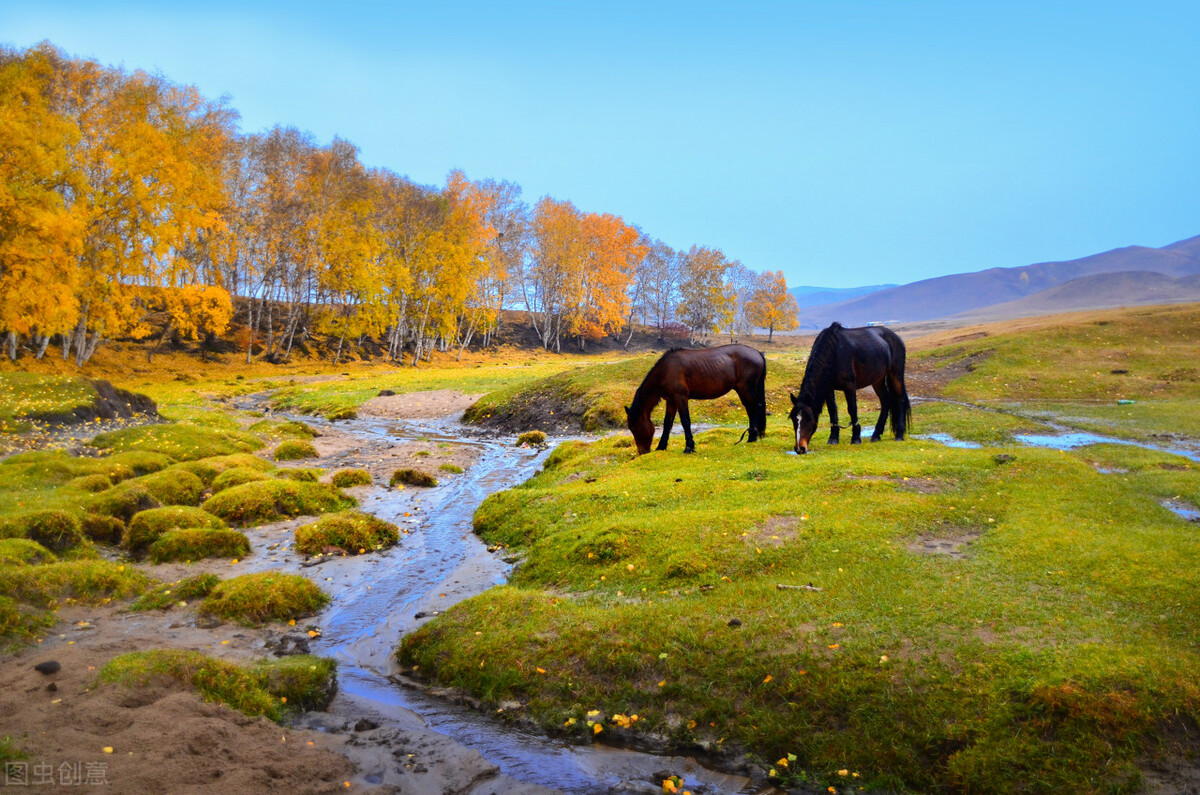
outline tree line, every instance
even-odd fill
[[[179,336],[210,341],[227,331],[237,308],[246,358],[287,359],[297,343],[319,334],[336,341],[334,360],[364,336],[381,341],[390,359],[416,364],[438,351],[490,343],[503,309],[521,309],[544,347],[558,351],[609,336],[630,340],[636,323],[657,329],[660,335],[683,330],[694,343],[721,332],[736,337],[758,326],[773,332],[797,327],[797,307],[780,272],[756,273],[712,247],[675,250],[615,215],[582,211],[569,202],[546,197],[529,206],[515,182],[470,179],[455,170],[440,187],[420,185],[387,169],[364,166],[353,143],[337,138],[323,147],[307,134],[282,125],[260,134],[240,134],[235,109],[161,77],[72,58],[45,42],[23,51],[0,49],[0,320],[0,339],[13,360],[23,348],[41,359],[52,343],[82,366],[105,339]]]

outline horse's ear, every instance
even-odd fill
[[[790,399],[794,407],[799,401],[798,395],[789,392]]]
[[[625,406],[624,410],[627,417],[628,419],[631,413],[631,410],[629,406]]]

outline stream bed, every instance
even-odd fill
[[[361,767],[359,784],[409,792],[661,792],[661,772],[682,776],[686,787],[697,793],[736,793],[748,791],[749,778],[710,771],[689,758],[658,756],[596,744],[573,745],[514,727],[404,679],[393,654],[402,636],[450,606],[506,581],[512,566],[486,546],[472,531],[472,514],[489,494],[521,484],[540,469],[550,449],[514,447],[510,439],[494,439],[452,420],[401,420],[366,418],[329,423],[309,417],[295,417],[318,429],[343,438],[342,449],[311,462],[328,469],[377,465],[387,451],[407,442],[473,448],[474,463],[432,489],[365,487],[350,489],[362,510],[398,525],[404,532],[398,545],[382,553],[330,558],[315,566],[290,549],[292,522],[250,531],[255,549],[273,550],[244,560],[252,570],[278,568],[303,573],[332,595],[333,604],[316,619],[321,633],[311,650],[339,662],[339,692],[327,713],[308,713],[301,726],[346,734],[352,759]]]

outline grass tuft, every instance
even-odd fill
[[[148,556],[152,562],[158,564],[173,561],[191,561],[214,557],[241,558],[249,554],[251,550],[251,544],[244,533],[228,528],[193,527],[168,531],[164,533],[149,547]]]
[[[231,487],[241,485],[246,483],[268,479],[270,475],[258,468],[242,467],[234,467],[223,471],[214,478],[211,483],[211,490],[214,494]]]
[[[394,524],[358,511],[349,511],[324,516],[315,522],[298,528],[295,532],[295,549],[307,555],[321,554],[331,547],[353,555],[369,551],[377,551],[394,545],[399,539],[398,528]]]
[[[0,571],[0,595],[5,596],[40,607],[50,607],[71,601],[87,604],[97,604],[138,595],[148,589],[156,581],[129,566],[102,560],[81,560],[52,563],[35,566],[8,567]]]
[[[0,540],[0,566],[38,565],[44,563],[51,563],[57,561],[55,554],[35,541],[23,538],[6,538]]]
[[[395,471],[391,477],[389,483],[390,488],[399,485],[409,485],[421,487],[434,487],[438,485],[438,480],[433,476],[420,470],[409,468],[403,468]]]
[[[547,437],[545,432],[540,430],[529,430],[518,435],[516,443],[518,446],[523,445],[538,446],[544,444]]]
[[[130,610],[136,611],[151,610],[167,610],[180,604],[207,597],[221,580],[216,574],[205,573],[171,583],[165,583],[145,593],[130,605]]]
[[[331,485],[318,483],[304,483],[288,480],[270,480],[243,484],[226,489],[210,497],[202,506],[205,510],[236,526],[253,526],[303,515],[315,515],[353,507],[357,502]]]
[[[143,511],[135,515],[129,523],[122,541],[123,546],[132,554],[140,556],[165,533],[172,530],[195,528],[221,528],[225,525],[221,519],[209,512],[198,508],[187,506],[170,506]]]
[[[318,457],[318,453],[315,448],[310,442],[301,440],[289,440],[283,442],[276,447],[273,456],[276,461],[291,460],[297,460]]]
[[[339,488],[348,488],[363,485],[370,485],[374,482],[369,472],[364,469],[344,469],[333,472],[331,481],[333,485]]]
[[[223,581],[212,592],[200,608],[202,613],[215,615],[250,626],[258,626],[270,621],[284,622],[313,615],[329,603],[329,596],[304,576],[274,572],[260,572],[242,575]]]

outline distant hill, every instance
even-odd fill
[[[868,294],[895,287],[895,284],[878,285],[847,288],[834,288],[810,286],[799,286],[791,288],[789,292],[796,298],[798,306],[802,309],[806,307],[819,306],[841,302],[864,296]]]
[[[977,321],[1046,314],[1067,311],[1111,308],[1144,304],[1159,304],[1189,302],[1200,302],[1200,273],[1181,278],[1177,278],[1149,271],[1133,271],[1090,275],[1075,279],[1015,301],[995,304],[957,316]]]
[[[822,328],[835,319],[849,326],[887,320],[902,322],[924,321],[953,315],[982,314],[983,309],[999,304],[1009,304],[1082,278],[1099,274],[1146,272],[1178,279],[1200,273],[1200,235],[1159,248],[1129,246],[1069,261],[1039,263],[1022,267],[998,268],[928,279],[801,311],[802,329]],[[1078,308],[1072,295],[1079,290],[1095,293],[1104,282],[1081,281],[1073,287],[1049,294],[1026,306],[1038,305],[1038,314]],[[1130,292],[1126,301],[1107,305],[1124,305],[1159,302],[1153,299],[1135,298],[1138,278],[1123,278]]]

